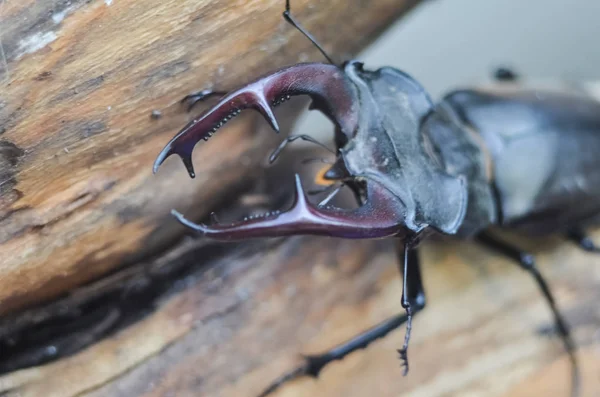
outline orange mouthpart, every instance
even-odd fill
[[[332,165],[324,165],[317,173],[315,176],[314,181],[317,184],[323,186],[328,186],[333,184],[336,182],[333,180],[325,179],[324,176],[331,166]]]

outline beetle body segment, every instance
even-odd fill
[[[422,119],[432,111],[433,105],[428,95],[416,81],[404,73],[392,68],[386,67],[373,72],[363,70],[360,65],[350,64],[346,67],[346,74],[358,89],[360,104],[360,114],[357,128],[352,139],[339,151],[350,174],[371,181],[375,181],[384,186],[403,203],[405,208],[402,221],[407,228],[415,233],[420,232],[429,226],[448,234],[454,234],[462,223],[467,205],[467,190],[462,176],[448,174],[431,152],[427,152],[421,128]]]
[[[534,234],[565,232],[586,223],[600,213],[600,103],[591,97],[565,92],[524,89],[511,84],[494,90],[460,90],[448,94],[441,103],[445,110],[454,113],[456,123],[473,137],[473,142],[478,142],[483,152],[472,157],[474,161],[487,157],[491,165],[490,176],[491,188],[497,193],[493,199],[498,219],[488,218],[489,223]],[[463,226],[475,230],[484,229],[485,224]],[[490,195],[479,192],[479,199]]]
[[[466,181],[467,193],[467,206],[465,216],[456,233],[457,237],[470,237],[475,235],[491,225],[497,223],[497,205],[492,183],[492,167],[491,158],[488,154],[486,145],[477,132],[462,123],[453,107],[445,102],[440,102],[435,108],[423,121],[420,132],[426,140],[428,149],[435,154],[448,174],[463,177]]]

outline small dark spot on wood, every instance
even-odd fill
[[[8,211],[4,214],[0,212],[0,244],[21,236],[30,231],[39,233],[43,233],[46,227],[66,219],[78,209],[97,199],[103,192],[109,190],[116,185],[116,181],[112,180],[108,180],[94,184],[57,208],[54,212],[51,217],[45,218],[36,216],[35,211],[31,211],[30,207],[26,206]],[[20,196],[14,194],[20,194],[20,192],[13,189],[12,195],[8,195],[9,199],[17,200]],[[0,204],[4,205],[7,200],[5,195],[0,197]]]
[[[94,78],[85,81],[75,86],[71,87],[64,91],[59,93],[50,100],[50,104],[51,103],[59,102],[76,95],[83,93],[87,94],[91,92],[97,88],[103,83],[105,79],[105,75],[101,75]]]
[[[176,61],[170,63],[164,64],[150,72],[142,81],[139,87],[140,89],[144,90],[162,80],[170,78],[178,75],[188,70],[190,65],[185,61]]]
[[[106,124],[102,121],[98,120],[96,121],[89,121],[85,122],[80,125],[81,134],[83,138],[88,138],[103,132],[107,129]]]
[[[95,195],[91,192],[87,191],[85,192],[80,194],[74,197],[70,200],[69,199],[69,204],[74,204],[76,205],[82,202],[89,200],[89,198],[94,196]]]
[[[28,206],[23,206],[25,207],[15,208],[10,210],[0,215],[0,223],[8,219],[12,216],[20,212],[29,210],[32,207]],[[0,242],[2,242],[1,239]]]
[[[17,166],[20,160],[25,153],[25,151],[13,143],[7,140],[0,140],[0,198],[2,202],[7,201],[15,201],[12,192],[17,183],[16,175],[17,173]],[[7,198],[6,196],[12,196]]]
[[[13,188],[13,189],[4,194],[0,195],[0,209],[5,208],[7,208],[16,202],[23,197],[23,193],[19,190]],[[0,222],[1,222],[5,214],[3,214],[0,210]]]
[[[132,221],[141,217],[143,213],[143,209],[138,206],[130,205],[118,211],[117,215],[122,224],[128,223]]]
[[[20,148],[12,142],[5,140],[0,140],[0,161],[7,162],[11,166],[16,166],[18,162],[20,157],[24,156],[24,150]]]
[[[151,118],[156,120],[161,118],[162,116],[162,114],[160,110],[153,110],[151,113]]]
[[[23,106],[18,106],[15,110],[11,110],[9,106],[7,110],[8,114],[4,114],[0,113],[0,125],[5,129],[13,128],[17,121],[23,113]],[[0,110],[4,110],[7,106],[5,102],[0,101]],[[23,100],[23,98],[18,98],[18,100]]]
[[[48,79],[52,76],[52,72],[50,71],[44,71],[34,78],[34,80],[39,81],[47,80]]]
[[[68,206],[71,208],[77,208],[90,202],[94,200],[100,196],[100,194],[111,189],[115,186],[117,182],[113,180],[107,180],[109,181],[104,181],[101,185],[97,184],[93,187],[91,187],[75,196],[68,201]]]

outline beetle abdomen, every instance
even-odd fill
[[[493,159],[493,182],[497,191],[499,212],[502,225],[516,227],[534,233],[550,233],[569,228],[600,212],[600,113],[600,103],[583,95],[535,90],[504,89],[498,92],[469,90],[452,92],[444,100],[456,111],[466,128],[470,128],[481,135]]]

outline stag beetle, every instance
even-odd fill
[[[557,307],[551,290],[536,265],[532,255],[490,234],[488,229],[493,226],[536,234],[560,233],[589,251],[600,252],[583,232],[583,228],[600,217],[600,103],[582,94],[524,89],[515,84],[503,84],[500,90],[466,89],[451,92],[435,105],[421,85],[406,73],[390,67],[369,71],[357,60],[337,65],[309,33],[292,17],[288,0],[283,16],[321,51],[330,63],[307,63],[286,67],[227,94],[204,90],[186,98],[193,103],[215,94],[223,95],[218,103],[185,126],[164,148],[154,163],[154,172],[172,154],[178,154],[193,179],[192,150],[200,140],[207,140],[229,120],[248,107],[261,113],[275,131],[280,131],[271,108],[296,95],[308,95],[312,101],[310,108],[323,112],[335,125],[336,160],[322,177],[340,185],[318,206],[310,202],[296,173],[295,201],[290,209],[229,224],[195,224],[176,211],[171,212],[183,225],[212,239],[229,241],[250,238],[308,234],[360,239],[394,237],[400,241],[398,250],[403,281],[402,306],[405,311],[325,353],[306,357],[304,365],[279,378],[260,395],[265,396],[293,378],[306,375],[316,377],[324,366],[407,324],[404,346],[398,351],[404,366],[404,375],[408,372],[407,350],[409,345],[412,317],[426,306],[416,245],[424,238],[436,233],[474,240],[510,258],[534,278],[549,306],[572,365],[572,395],[578,395],[579,376],[574,344],[567,324]],[[354,209],[339,208],[327,204],[342,186],[349,186],[360,206]],[[287,137],[269,159],[273,162],[287,144],[298,138],[318,143],[307,135]],[[498,81],[515,80],[516,74],[503,68],[497,72]]]

